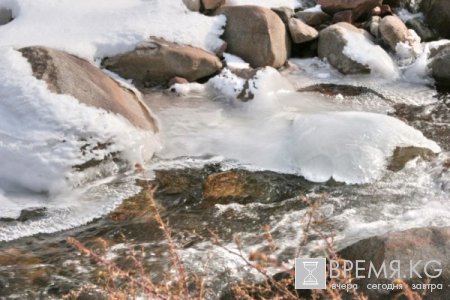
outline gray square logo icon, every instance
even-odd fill
[[[297,258],[295,261],[295,289],[326,289],[326,258]]]

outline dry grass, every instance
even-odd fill
[[[237,247],[237,251],[228,249],[217,234],[210,231],[212,243],[240,260],[265,279],[261,282],[249,282],[243,281],[232,286],[232,296],[236,299],[243,299],[247,300],[264,299],[292,300],[297,299],[331,299],[336,300],[347,299],[364,300],[368,299],[365,295],[353,289],[347,291],[335,290],[331,287],[335,284],[350,284],[355,281],[350,274],[344,274],[343,261],[336,251],[334,234],[328,221],[320,212],[319,208],[326,195],[319,201],[313,201],[305,197],[301,198],[308,208],[305,214],[305,225],[303,229],[303,242],[298,246],[296,257],[301,257],[302,249],[310,240],[311,236],[318,237],[324,244],[323,255],[329,260],[342,261],[339,278],[327,278],[327,290],[312,290],[307,294],[301,294],[294,289],[294,272],[291,266],[287,266],[274,255],[277,248],[276,242],[271,235],[271,227],[263,226],[262,238],[268,246],[266,252],[260,252],[244,253],[239,235],[235,235],[234,242]],[[205,299],[206,292],[205,285],[205,278],[188,272],[180,256],[178,247],[172,237],[172,231],[170,227],[160,214],[154,197],[155,187],[149,187],[145,193],[154,218],[163,234],[166,241],[171,260],[172,269],[176,272],[169,272],[161,282],[156,283],[145,271],[143,261],[144,249],[139,250],[129,249],[128,261],[130,262],[126,270],[114,262],[95,252],[72,237],[66,240],[82,254],[89,257],[92,261],[103,269],[100,282],[96,285],[87,285],[65,296],[65,299],[77,299],[82,292],[93,290],[101,291],[110,299],[118,300],[133,299],[143,295],[146,299]],[[396,295],[396,299],[420,300],[422,296],[411,290],[406,282],[397,282],[402,284],[403,290]],[[283,278],[276,280],[269,270],[274,268],[284,273]]]

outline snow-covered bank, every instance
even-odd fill
[[[20,47],[40,45],[57,48],[90,60],[110,56],[132,50],[136,44],[145,40],[150,36],[164,37],[166,40],[196,46],[211,51],[217,50],[223,43],[219,38],[226,20],[223,16],[209,17],[190,11],[183,5],[181,0],[98,0],[94,1],[84,0],[73,1],[67,0],[0,0],[0,5],[12,8],[14,16],[14,21],[0,28],[0,46],[9,46]]]

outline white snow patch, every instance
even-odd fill
[[[346,30],[342,31],[347,42],[347,44],[342,52],[352,59],[362,64],[370,67],[372,74],[392,79],[395,79],[399,77],[399,72],[397,67],[391,58],[380,46],[376,45],[363,34],[353,32]]]
[[[5,26],[0,26],[0,46],[8,46],[21,47],[39,45],[60,49],[90,60],[113,55],[134,49],[135,45],[151,36],[163,37],[167,40],[183,44],[187,44],[211,51],[218,49],[223,43],[219,38],[226,20],[224,16],[208,17],[188,10],[180,0],[76,0],[0,0],[0,4],[12,8],[16,17],[14,21]]]

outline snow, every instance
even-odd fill
[[[36,45],[44,45],[66,51],[92,61],[97,58],[101,58],[132,50],[136,44],[145,40],[150,36],[163,37],[167,40],[199,47],[213,52],[223,44],[219,37],[222,33],[225,22],[225,16],[208,17],[188,10],[180,0],[76,0],[0,0],[0,5],[12,8],[15,17],[14,21],[0,28],[0,46],[9,46],[20,47]]]
[[[365,36],[364,34],[352,32],[347,30],[343,30],[344,37],[347,43],[343,51],[344,54],[356,61],[364,65],[368,65],[371,70],[371,74],[373,74],[387,78],[394,79],[399,78],[399,71],[392,59],[380,46],[376,45]]]
[[[224,53],[223,55],[227,65],[229,68],[238,69],[246,69],[250,68],[250,67],[249,63],[247,63],[242,59],[239,57],[228,53]]]

